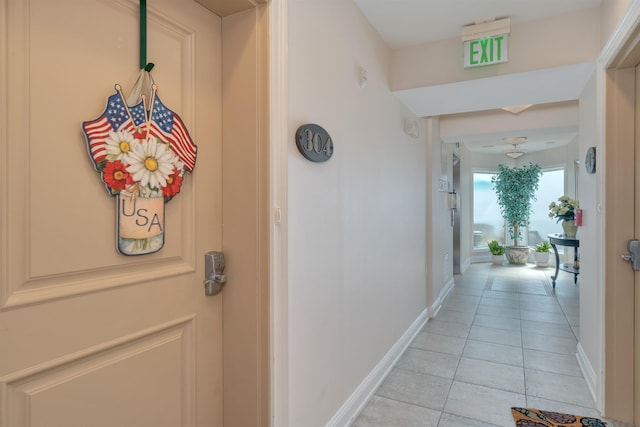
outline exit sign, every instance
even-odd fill
[[[489,65],[501,63],[508,61],[508,34],[492,36],[466,41],[464,43],[464,67],[466,68]]]

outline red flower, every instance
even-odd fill
[[[123,164],[120,160],[114,160],[116,161],[106,163],[104,169],[102,170],[103,176],[103,180],[114,193],[125,189],[127,185],[133,184],[133,180],[126,168],[127,166]]]
[[[171,175],[167,179],[167,185],[162,188],[162,193],[167,202],[169,200],[179,192],[183,178],[179,173],[178,169],[174,167]]]

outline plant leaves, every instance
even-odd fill
[[[502,164],[498,165],[499,172],[491,178],[497,195],[497,200],[500,207],[501,213],[507,224],[509,232],[514,241],[515,246],[517,246],[517,241],[522,237],[521,228],[528,225],[532,210],[532,202],[536,200],[536,195],[539,185],[539,181],[542,174],[541,168],[536,164],[530,163],[521,167],[509,167]]]

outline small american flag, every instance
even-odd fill
[[[160,139],[161,141],[168,142],[172,151],[183,161],[187,170],[191,172],[195,165],[197,148],[190,136],[186,127],[178,115],[164,106],[156,95],[153,105],[151,119],[150,134]]]
[[[105,147],[109,132],[123,130],[134,132],[139,128],[146,130],[145,112],[143,101],[129,108],[130,116],[120,94],[117,92],[108,98],[105,110],[96,120],[83,122],[82,127],[85,134],[89,152],[97,169],[100,162],[104,160],[107,154]],[[191,138],[186,127],[178,115],[166,107],[156,95],[152,107],[150,126],[150,134],[169,144],[170,148],[180,159],[184,164],[186,169],[191,172],[195,166],[197,147]]]

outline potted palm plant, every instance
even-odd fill
[[[548,267],[549,263],[549,256],[551,248],[552,248],[549,242],[545,240],[534,247],[534,255],[537,267]]]
[[[497,195],[497,199],[502,215],[505,220],[509,233],[514,242],[513,246],[506,246],[505,255],[511,264],[526,264],[530,247],[517,244],[522,238],[522,228],[528,226],[531,213],[532,202],[536,200],[536,192],[538,188],[542,169],[536,164],[530,163],[521,167],[510,167],[503,165],[498,166],[499,172],[491,178]]]
[[[489,249],[492,255],[492,261],[494,265],[502,265],[503,260],[505,251],[505,247],[501,245],[497,240],[493,240],[487,243]]]

